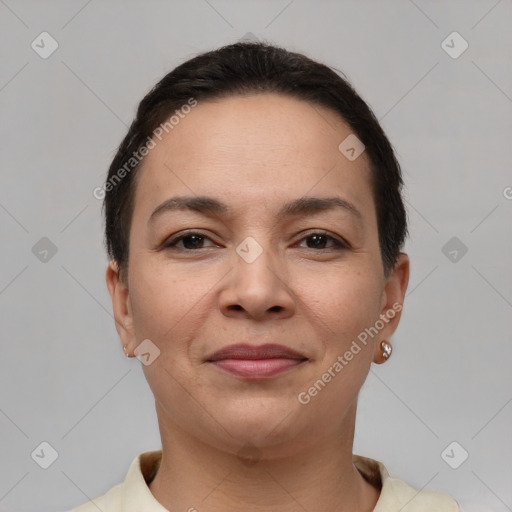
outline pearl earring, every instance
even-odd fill
[[[391,344],[386,341],[382,341],[381,344],[382,351],[382,355],[386,361],[389,358],[392,352],[392,348]]]

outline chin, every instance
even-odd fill
[[[277,399],[271,400],[267,399],[255,400],[234,401],[230,407],[223,408],[217,417],[223,418],[222,424],[235,440],[240,444],[251,443],[261,448],[270,447],[292,440],[303,430],[308,431],[307,418],[304,414],[304,408],[295,400],[289,400]],[[317,422],[316,418],[309,418],[312,424]]]

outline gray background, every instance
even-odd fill
[[[411,235],[406,248],[412,260],[412,274],[402,323],[393,341],[395,353],[387,364],[372,369],[361,395],[354,451],[383,461],[391,473],[420,488],[443,490],[457,497],[466,512],[512,510],[512,394],[511,375],[512,241],[510,223],[512,208],[511,142],[512,126],[512,4],[511,0],[451,1],[229,1],[225,0],[163,1],[0,1],[1,65],[0,76],[1,125],[0,250],[1,355],[0,360],[0,511],[65,511],[98,495],[123,480],[132,458],[140,452],[161,448],[153,400],[137,359],[125,359],[116,333],[104,277],[107,261],[102,244],[101,204],[91,192],[104,181],[105,171],[140,99],[160,77],[191,56],[251,34],[301,52],[342,70],[372,107],[395,146],[405,173]],[[30,455],[45,440],[59,453],[49,469],[42,469]],[[44,60],[30,46],[46,30],[60,46]],[[470,46],[456,59],[444,50],[461,51],[462,40],[448,36],[456,30]],[[56,254],[41,252],[48,248],[45,236],[58,248]],[[459,465],[466,450],[470,457],[455,470],[447,464]]]

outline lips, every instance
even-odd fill
[[[308,359],[305,356],[294,350],[284,346],[275,344],[269,344],[257,346],[245,344],[237,344],[228,346],[212,354],[206,361],[223,371],[241,377],[254,380],[271,378],[288,371],[300,365]]]
[[[287,359],[303,360],[307,358],[294,350],[284,346],[275,344],[269,344],[258,346],[242,344],[228,346],[212,354],[207,360],[211,362],[227,359],[259,360],[266,359],[276,359],[280,358]]]

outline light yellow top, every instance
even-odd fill
[[[365,479],[382,491],[373,512],[458,512],[459,508],[456,501],[444,493],[429,491],[418,491],[401,480],[391,477],[383,464],[375,460],[353,454],[353,462]],[[135,457],[131,464],[124,482],[113,487],[105,494],[72,510],[71,512],[124,512],[170,512],[153,497],[148,485],[155,476],[160,464],[162,450],[143,453]]]

